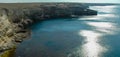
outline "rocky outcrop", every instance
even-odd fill
[[[1,5],[0,8],[0,52],[1,52],[8,49],[12,48],[18,44],[19,43],[23,41],[23,39],[28,38],[26,37],[30,35],[30,29],[28,27],[32,24],[38,21],[50,19],[55,18],[65,18],[78,17],[82,15],[96,15],[97,13],[96,11],[88,9],[88,6],[84,6],[83,4],[69,3],[44,3],[38,4],[40,3],[34,4],[30,3],[32,4],[0,4]]]
[[[23,39],[27,37],[29,33],[28,29],[26,29],[22,27],[20,27],[20,23],[21,24],[23,25],[21,26],[26,26],[21,23],[25,23],[24,22],[27,21],[27,19],[23,21],[20,21],[23,19],[19,20],[19,19],[14,20],[14,18],[18,17],[13,15],[12,18],[10,14],[9,16],[7,11],[6,10],[8,9],[0,9],[1,13],[0,11],[1,14],[0,19],[0,52],[1,52],[7,49],[14,48],[12,47],[16,46],[17,43],[22,41]]]

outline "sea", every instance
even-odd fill
[[[17,48],[15,52],[15,53],[14,57],[120,57],[120,5],[105,5],[103,6],[91,6],[89,7],[90,9],[98,11],[98,14],[93,16],[82,16],[78,18],[60,18],[48,20],[43,21],[36,24],[31,27],[31,35],[29,39],[23,41]]]

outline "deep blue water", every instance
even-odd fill
[[[112,5],[110,6],[91,6],[90,8],[98,11],[98,15],[96,16],[84,16],[80,18],[62,19],[47,20],[39,23],[33,26],[32,29],[32,33],[30,39],[26,40],[20,44],[16,51],[15,57],[120,57],[120,25],[120,6],[116,5]]]

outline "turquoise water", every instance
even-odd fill
[[[17,48],[16,52],[15,57],[120,57],[120,43],[119,45],[120,39],[120,19],[120,6],[116,5],[112,5],[114,6],[91,6],[90,8],[98,11],[98,15],[96,16],[84,16],[80,18],[62,19],[47,20],[39,23],[33,26],[32,29],[32,34],[30,38],[31,39],[26,40]]]

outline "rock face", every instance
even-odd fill
[[[12,48],[18,44],[18,43],[22,42],[24,38],[26,38],[29,34],[30,36],[30,32],[28,27],[37,21],[45,20],[55,18],[66,18],[77,17],[83,15],[97,15],[97,12],[93,10],[88,9],[88,6],[82,5],[84,4],[68,3],[35,3],[37,4],[30,3],[26,4],[22,3],[20,4],[0,4],[0,52],[1,52],[8,49]]]
[[[29,33],[28,29],[26,29],[22,27],[20,27],[20,23],[21,24],[23,25],[21,26],[26,26],[21,23],[23,22],[23,23],[27,21],[27,18],[24,22],[18,19],[15,18],[18,17],[13,15],[12,18],[9,14],[8,16],[8,12],[6,10],[8,9],[0,9],[1,13],[0,11],[0,52],[4,51],[5,50],[13,47],[18,43],[16,42],[20,42],[24,39],[22,38],[26,38]]]

